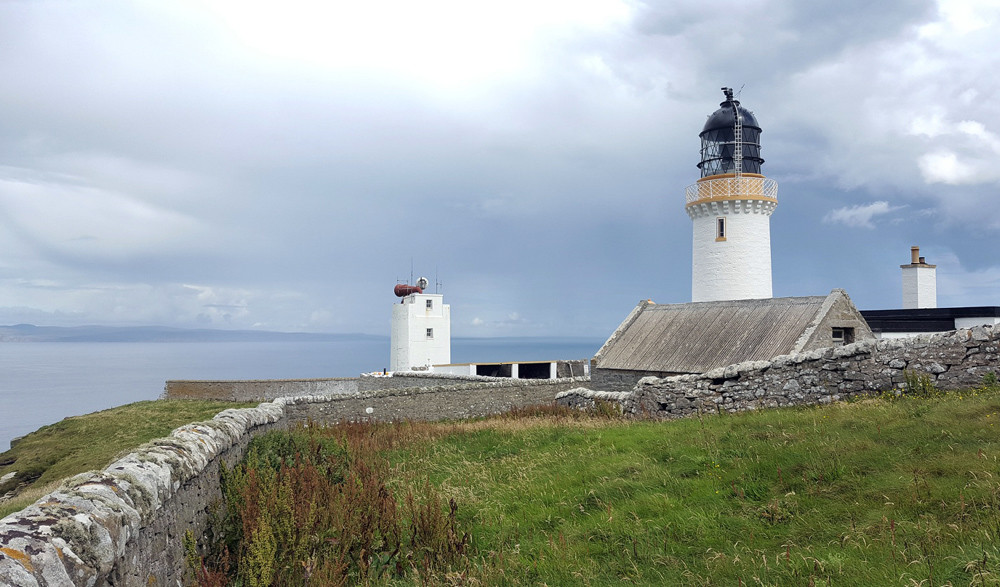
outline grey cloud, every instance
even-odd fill
[[[897,249],[916,237],[955,241],[958,225],[972,225],[953,249],[973,276],[987,263],[979,251],[1000,228],[982,219],[1000,217],[984,166],[983,140],[1000,132],[988,57],[987,31],[967,33],[964,53],[951,32],[935,38],[918,30],[937,15],[927,2],[730,4],[709,10],[697,3],[638,4],[621,25],[564,27],[516,48],[530,55],[516,71],[449,89],[445,73],[433,82],[389,68],[319,65],[255,51],[196,3],[152,5],[107,3],[96,7],[44,3],[0,4],[0,75],[9,80],[0,105],[0,247],[0,308],[33,307],[26,315],[183,324],[211,323],[247,327],[385,332],[393,282],[415,266],[440,269],[458,333],[476,316],[497,327],[515,310],[531,320],[518,326],[533,334],[605,335],[640,298],[679,303],[690,296],[690,222],[683,210],[683,187],[697,179],[698,131],[721,99],[720,85],[746,86],[742,98],[764,125],[765,173],[780,179],[780,205],[772,220],[776,294],[813,294],[843,286],[871,305],[893,304],[892,287],[856,278],[853,264],[816,265],[826,250],[841,250],[890,283]],[[955,153],[977,181],[930,184],[921,171],[936,153]],[[866,242],[842,242],[845,221],[821,221],[831,210],[854,211],[858,221],[884,220]],[[35,212],[10,185],[29,180],[43,187]],[[40,298],[16,280],[65,284],[65,291]],[[896,205],[935,209],[936,215],[902,217]],[[916,119],[934,122],[937,134],[914,132]],[[958,131],[963,121],[982,123],[984,135]],[[864,207],[876,201],[894,202],[884,212]],[[109,301],[123,310],[108,315]]]

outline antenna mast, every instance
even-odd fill
[[[737,102],[734,97],[732,88],[725,87],[723,90],[726,96],[727,100],[731,103],[734,116],[734,169],[735,177],[738,181],[742,174],[743,145],[742,128],[742,117]]]

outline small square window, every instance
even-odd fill
[[[434,335],[433,328],[427,328],[426,331],[426,338],[429,339],[433,339]]]
[[[429,299],[427,299],[426,302],[426,309],[430,310],[431,309],[433,308],[433,300]]]
[[[725,217],[718,217],[716,224],[716,241],[725,241],[727,232],[726,219]]]
[[[840,346],[853,343],[855,341],[854,328],[846,327],[832,327],[832,341],[834,346]]]

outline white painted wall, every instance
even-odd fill
[[[877,339],[897,339],[910,338],[926,334],[938,334],[938,332],[883,332],[879,333],[873,333]]]
[[[419,367],[450,363],[450,305],[443,304],[443,294],[411,294],[393,306],[391,334],[390,367],[391,371],[407,371]],[[433,337],[428,339],[427,332],[428,328],[433,329]],[[431,303],[431,308],[427,307],[428,299]]]
[[[469,376],[476,376],[476,368],[475,364],[449,364],[447,365],[436,366],[434,369],[434,373],[439,374],[443,374]]]
[[[996,317],[972,317],[968,318],[955,318],[955,329],[972,328],[977,326],[990,325],[1000,325],[1000,318]]]
[[[903,309],[937,308],[936,291],[936,266],[904,265],[902,269],[902,295]]]
[[[691,204],[686,208],[693,221],[692,302],[772,297],[771,260],[769,218],[777,204],[758,200],[726,200]],[[727,225],[725,241],[716,241],[718,217],[725,217]]]

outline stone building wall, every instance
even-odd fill
[[[875,340],[874,335],[863,317],[843,290],[833,290],[832,294],[838,292],[843,295],[832,295],[828,296],[818,314],[819,319],[807,328],[794,348],[805,352],[830,347],[835,344],[832,335],[833,328],[849,329],[852,334],[852,339],[844,342],[851,343],[855,341]]]
[[[595,359],[591,364],[591,388],[608,391],[631,391],[639,381],[646,377],[668,377],[676,374],[649,371],[597,368]]]

